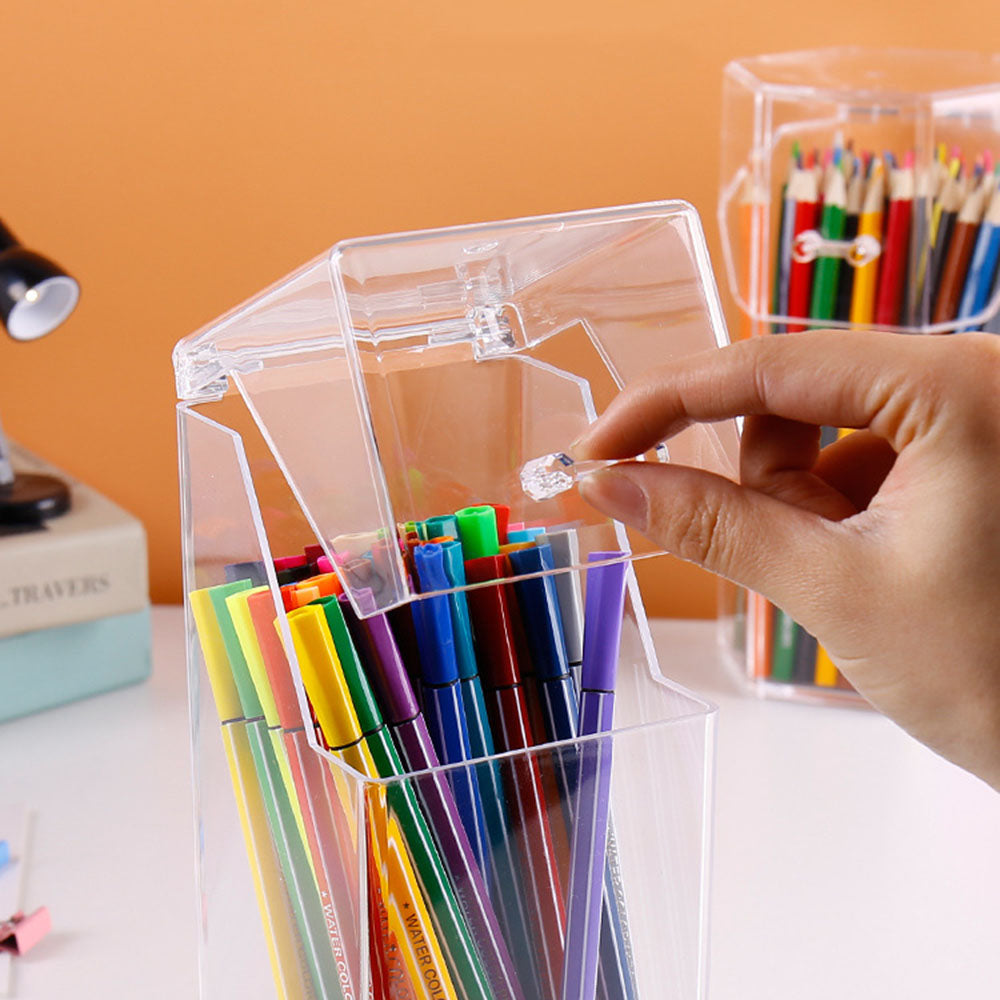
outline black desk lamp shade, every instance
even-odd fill
[[[29,341],[45,335],[62,323],[73,310],[80,295],[77,282],[49,259],[20,245],[8,228],[0,221],[0,320],[12,338],[21,341]],[[27,473],[15,474],[10,461],[8,444],[0,428],[0,525],[35,523],[65,512],[71,506],[68,486],[56,477]]]

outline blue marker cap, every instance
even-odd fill
[[[456,656],[460,678],[467,680],[478,676],[478,667],[475,653],[471,622],[466,595],[462,593],[449,594]],[[444,568],[450,587],[465,587],[467,583],[464,566],[464,555],[461,543],[458,539],[441,544]]]
[[[544,527],[533,527],[529,528],[517,529],[508,531],[507,540],[509,544],[532,542],[540,535],[544,534],[546,530]]]
[[[570,673],[554,579],[550,576],[517,581],[515,586],[536,673],[541,681],[565,677]],[[551,546],[543,545],[507,553],[511,565],[516,575],[542,572],[555,569]]]
[[[424,683],[433,686],[451,684],[459,678],[449,602],[446,596],[423,598],[412,605]],[[413,548],[413,557],[421,588],[423,592],[447,589],[451,586],[444,569],[444,558],[441,545],[430,543]]]
[[[10,861],[10,848],[7,840],[0,840],[0,869],[4,868]]]

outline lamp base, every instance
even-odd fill
[[[66,483],[54,476],[32,473],[19,473],[11,484],[0,486],[0,524],[31,524],[64,514],[70,509],[70,491]]]

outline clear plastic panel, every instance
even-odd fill
[[[232,665],[232,649],[219,643],[210,648],[199,616],[202,606],[188,599],[188,653],[198,854],[201,994],[202,998],[336,996],[335,985],[355,981],[364,997],[367,969],[360,932],[364,911],[357,901],[361,887],[358,829],[362,798],[357,776],[320,758],[308,707],[298,674],[292,671],[291,715],[279,720],[247,707]],[[263,474],[253,479],[251,467],[262,473],[260,458],[248,457],[243,440],[232,429],[181,407],[179,425],[182,465],[186,592],[191,595],[237,581],[248,571],[277,589],[264,515],[277,538],[297,537],[299,529],[285,497],[273,492],[285,482]],[[271,594],[266,593],[270,618],[280,623]],[[316,982],[327,983],[327,993],[316,993]]]

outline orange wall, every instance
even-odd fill
[[[10,435],[100,489],[144,520],[149,534],[153,599],[179,601],[181,586],[171,348],[176,341],[341,238],[669,197],[688,198],[714,230],[721,69],[728,59],[759,52],[893,38],[900,46],[958,48],[989,41],[989,16],[975,0],[953,0],[948,18],[930,17],[912,4],[843,0],[834,7],[788,1],[752,5],[742,0],[699,0],[694,3],[509,0],[505,3],[379,0],[363,3],[239,0],[179,0],[161,5],[122,0],[4,3],[0,214],[25,241],[54,256],[79,278],[84,292],[78,311],[60,332],[31,346],[0,341],[0,414]],[[712,613],[715,582],[691,567],[664,563],[654,573],[650,610],[688,616]]]

